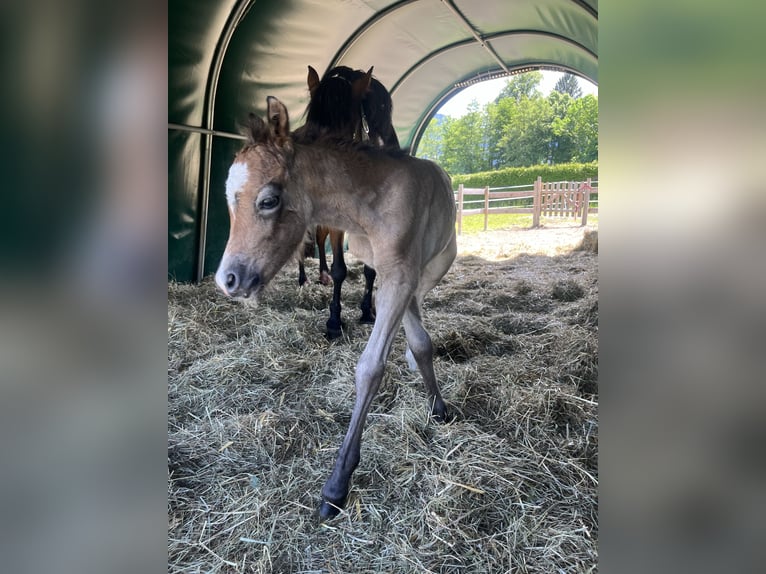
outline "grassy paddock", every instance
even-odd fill
[[[516,228],[531,228],[533,219],[532,214],[493,214],[490,212],[488,219],[488,230],[500,230]],[[484,214],[475,214],[463,216],[462,225],[462,234],[468,234],[482,232],[484,231]],[[541,217],[541,225],[544,227],[548,225],[553,226],[558,226],[564,224],[571,224],[572,227],[579,225],[579,219],[569,218],[555,218]],[[589,214],[588,219],[588,226],[594,225],[598,225],[598,214]]]

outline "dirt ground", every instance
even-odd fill
[[[490,260],[499,260],[515,256],[523,253],[553,256],[562,254],[571,251],[581,243],[585,232],[593,232],[596,228],[591,226],[581,227],[566,223],[559,224],[549,223],[543,227],[537,228],[516,228],[461,235],[458,236],[458,246],[459,254],[466,255],[475,255]]]

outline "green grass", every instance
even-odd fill
[[[494,214],[490,213],[488,219],[488,230],[494,230],[509,229],[514,227],[531,228],[532,224],[532,214]],[[463,216],[462,227],[462,234],[478,233],[484,230],[484,215],[482,214]],[[579,224],[579,219],[551,218],[542,217],[541,222],[544,226],[546,221],[557,222],[564,222],[569,221],[574,225]],[[588,219],[589,224],[598,224],[598,214],[589,214]]]

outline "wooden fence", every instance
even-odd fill
[[[582,227],[586,225],[588,213],[598,213],[598,206],[591,207],[591,194],[598,194],[597,181],[593,181],[589,178],[583,182],[543,182],[539,176],[533,185],[498,188],[465,188],[461,183],[455,193],[457,208],[458,233],[462,233],[462,219],[463,215],[484,214],[484,230],[488,229],[488,218],[490,214],[532,214],[532,227],[539,227],[541,216],[550,217],[570,217],[581,222]],[[506,202],[510,200],[531,200],[531,206],[491,206],[492,203]],[[482,195],[483,199],[465,199],[465,195]],[[465,204],[481,204],[481,207],[465,209]]]

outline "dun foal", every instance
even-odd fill
[[[449,177],[436,164],[402,154],[376,149],[334,148],[318,144],[298,144],[290,138],[288,114],[283,104],[271,96],[267,99],[269,123],[250,115],[249,143],[236,155],[225,185],[230,214],[230,235],[215,278],[220,289],[229,296],[242,297],[257,296],[294,253],[310,224],[323,224],[348,231],[351,252],[378,271],[377,320],[356,368],[356,397],[351,420],[331,474],[322,490],[321,519],[336,515],[345,502],[352,473],[359,462],[361,436],[368,410],[382,380],[385,364],[400,323],[404,323],[409,364],[415,363],[423,378],[431,414],[443,422],[448,414],[434,375],[431,339],[422,326],[421,310],[424,297],[443,277],[456,257],[455,208]]]

